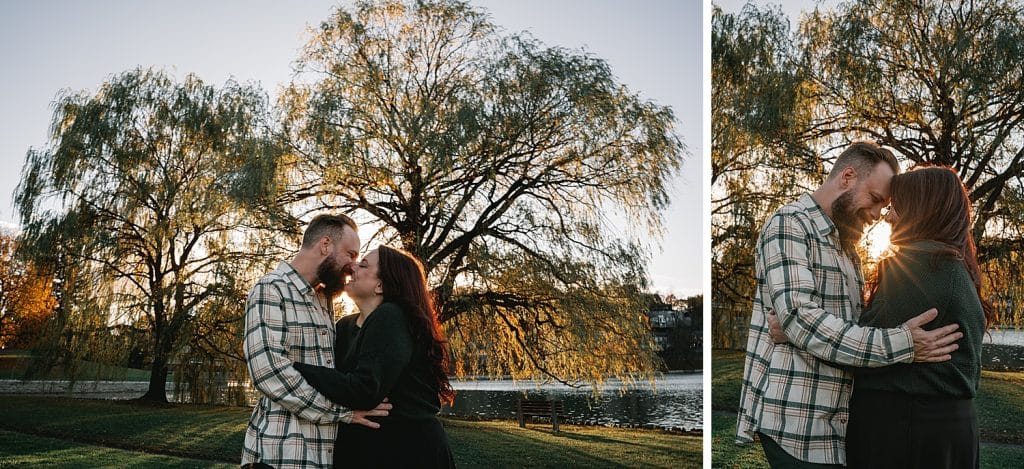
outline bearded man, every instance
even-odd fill
[[[292,362],[334,367],[335,320],[332,300],[343,290],[347,274],[358,255],[360,243],[355,222],[346,215],[324,215],[314,217],[304,232],[301,248],[290,263],[282,261],[277,268],[259,280],[252,289],[247,300],[245,323],[244,353],[253,383],[261,395],[246,430],[241,467],[267,468],[327,468],[333,465],[333,450],[338,423],[357,424],[375,428],[380,426],[366,417],[387,415],[391,404],[382,404],[371,410],[350,410],[334,404],[308,384],[293,366]]]
[[[900,169],[893,153],[871,142],[855,142],[838,157],[825,182],[818,189],[779,209],[766,223],[759,236],[755,254],[755,271],[758,282],[749,329],[737,429],[737,442],[747,443],[759,440],[772,467],[842,467],[846,461],[844,441],[853,376],[843,366],[876,367],[902,362],[934,362],[948,360],[961,335],[953,325],[927,332],[922,326],[936,317],[938,311],[930,309],[892,330],[856,326],[862,307],[863,275],[856,247],[867,225],[879,219],[883,208],[888,205],[890,180]],[[770,333],[769,319],[774,315],[781,326],[787,340],[776,344]]]

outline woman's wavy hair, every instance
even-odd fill
[[[455,394],[449,382],[447,373],[450,365],[450,355],[447,341],[442,331],[432,296],[428,289],[423,265],[417,258],[408,252],[381,245],[378,250],[379,259],[378,276],[381,282],[383,294],[383,301],[398,304],[409,317],[414,341],[420,347],[426,350],[438,389],[438,396],[442,403],[451,404]]]
[[[927,165],[916,167],[909,171],[893,177],[891,183],[891,205],[899,220],[892,229],[890,243],[898,248],[918,240],[932,240],[943,244],[937,255],[953,257],[963,262],[974,284],[982,303],[987,327],[992,325],[997,318],[994,308],[981,294],[981,274],[976,254],[976,246],[971,232],[972,216],[971,204],[967,191],[956,172],[951,167]],[[869,302],[877,289],[884,265],[880,264],[869,286],[867,296]]]

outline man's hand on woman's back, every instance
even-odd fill
[[[951,353],[959,348],[955,342],[964,336],[957,331],[959,324],[951,324],[932,330],[926,330],[922,327],[936,318],[938,314],[937,309],[932,308],[917,316],[908,320],[904,325],[911,334],[914,344],[914,362],[930,363],[947,361],[951,359]],[[776,315],[770,313],[767,319],[769,327],[769,333],[774,344],[781,344],[789,342]]]
[[[914,346],[914,362],[922,362],[926,363],[947,361],[951,359],[951,353],[959,348],[955,342],[964,336],[961,332],[955,332],[959,328],[959,324],[952,324],[928,331],[921,327],[935,319],[938,314],[937,309],[932,308],[904,323],[912,335]]]

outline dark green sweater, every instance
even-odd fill
[[[985,320],[981,302],[964,264],[961,260],[935,253],[941,245],[933,241],[917,241],[900,249],[898,253],[880,262],[881,280],[870,306],[861,314],[859,325],[883,328],[898,327],[911,318],[933,307],[938,309],[938,318],[923,327],[930,330],[957,322],[964,336],[956,343],[960,346],[952,355],[952,360],[940,363],[903,363],[874,369],[856,368],[854,384],[855,388],[899,392],[914,395],[959,398],[971,398],[976,395],[980,376],[980,361],[982,336],[985,331]]]
[[[417,346],[414,342],[408,318],[398,306],[392,303],[383,303],[372,312],[361,327],[356,325],[357,314],[344,317],[337,322],[335,351],[338,369],[295,363],[295,367],[312,386],[335,403],[351,409],[371,409],[387,398],[394,405],[388,417],[376,420],[380,422],[418,420],[436,416],[440,408],[437,385],[433,377],[425,346]]]

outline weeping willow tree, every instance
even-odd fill
[[[665,185],[680,167],[684,151],[671,109],[645,100],[616,81],[606,61],[582,52],[547,46],[523,35],[502,35],[482,12],[458,1],[396,2],[358,2],[351,11],[340,8],[316,30],[297,63],[301,81],[288,88],[281,99],[284,130],[292,146],[290,155],[278,164],[276,210],[297,217],[324,208],[346,211],[379,228],[380,241],[396,244],[424,260],[456,358],[457,372],[464,374],[509,374],[517,378],[546,376],[571,384],[650,372],[656,365],[642,295],[647,286],[647,253],[638,242],[638,233],[661,234],[661,213],[669,202]]]
[[[94,92],[65,92],[56,99],[50,143],[44,150],[29,150],[15,198],[23,229],[20,237],[23,253],[40,265],[50,266],[59,283],[56,293],[59,303],[48,341],[40,347],[43,362],[73,366],[81,359],[122,364],[131,353],[144,355],[152,370],[149,388],[143,399],[165,402],[168,371],[175,367],[178,379],[190,379],[192,397],[205,396],[213,375],[243,372],[244,362],[235,359],[238,338],[228,324],[239,322],[243,309],[237,306],[252,278],[263,270],[272,245],[254,221],[246,199],[259,200],[269,188],[255,183],[247,175],[251,155],[277,148],[266,134],[267,100],[258,90],[231,82],[219,90],[190,75],[179,83],[162,72],[139,69],[113,76]]]
[[[811,182],[819,181],[834,150],[854,140],[872,140],[893,149],[907,166],[923,163],[953,166],[968,188],[976,219],[974,234],[986,277],[987,295],[996,302],[1004,324],[1024,325],[1024,292],[1019,287],[1024,281],[1017,264],[1024,245],[1024,89],[1024,10],[1016,1],[894,0],[854,0],[830,9],[806,13],[792,32],[781,11],[760,9],[749,3],[738,16],[715,12],[713,39],[713,231],[716,260],[713,303],[732,298],[725,287],[737,282],[749,289],[753,276],[747,264],[736,270],[718,259],[752,259],[749,228],[761,226],[767,213],[760,204],[772,200],[773,209],[785,203],[772,195],[785,194],[789,200]],[[738,303],[749,313],[749,298],[740,293]]]

